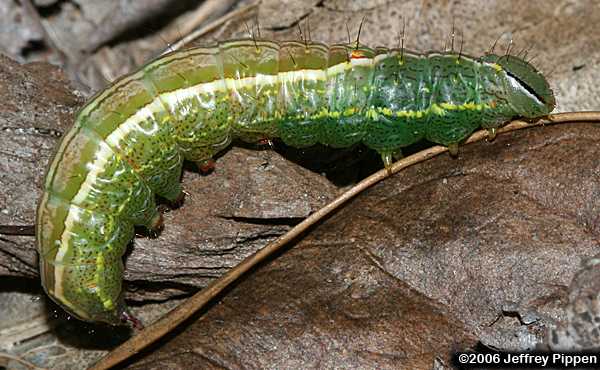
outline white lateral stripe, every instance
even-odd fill
[[[331,67],[327,71],[319,70],[304,70],[284,72],[274,75],[259,74],[256,76],[237,79],[232,78],[224,79],[219,79],[211,82],[198,84],[187,88],[178,89],[167,93],[161,94],[161,98],[168,104],[172,106],[176,105],[180,100],[186,99],[201,94],[210,94],[230,90],[235,91],[246,87],[250,87],[258,85],[273,85],[279,82],[291,82],[305,79],[308,80],[325,80],[327,76],[337,74],[351,67],[346,63],[341,63]]]
[[[80,209],[76,206],[82,203],[86,199],[96,180],[98,175],[102,172],[108,160],[114,153],[107,144],[100,146],[100,150],[96,154],[95,160],[87,166],[90,170],[87,174],[85,179],[77,193],[73,199],[65,221],[65,226],[61,238],[61,243],[54,260],[54,295],[61,301],[73,309],[73,304],[66,299],[63,288],[64,268],[65,265],[63,260],[68,252],[68,247],[72,234],[71,232],[73,225],[79,221],[79,215]],[[160,100],[156,99],[153,102],[137,111],[134,115],[130,117],[109,135],[104,141],[108,144],[117,144],[132,130],[139,127],[137,123],[150,117],[160,104]],[[79,312],[80,316],[87,317],[80,312]]]
[[[354,66],[370,66],[373,64],[374,60],[373,58],[352,58],[350,61],[351,65]]]

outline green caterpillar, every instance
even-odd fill
[[[319,143],[335,147],[347,147],[361,142],[380,153],[387,167],[400,148],[424,139],[454,148],[478,127],[493,130],[514,117],[533,118],[549,114],[555,108],[555,99],[546,79],[527,62],[514,56],[489,54],[477,59],[455,52],[419,54],[402,49],[368,48],[358,45],[327,45],[311,42],[277,42],[248,39],[227,41],[213,47],[190,49],[169,54],[120,79],[91,99],[78,114],[72,129],[63,137],[46,175],[44,192],[37,211],[36,231],[42,283],[49,296],[76,317],[83,320],[120,324],[127,313],[121,289],[123,269],[122,256],[134,235],[134,224],[156,229],[162,219],[155,205],[155,194],[175,202],[181,195],[180,176],[184,159],[204,166],[234,139],[252,142],[279,137],[289,146],[304,147]]]

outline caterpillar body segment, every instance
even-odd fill
[[[226,148],[233,139],[255,142],[279,137],[290,146],[304,147],[319,143],[335,147],[347,147],[361,142],[380,153],[387,167],[403,147],[424,139],[454,148],[462,140],[479,127],[494,129],[514,117],[535,117],[547,115],[554,109],[554,97],[545,79],[530,65],[517,57],[492,55],[476,58],[454,53],[420,53],[384,48],[371,49],[358,45],[333,45],[299,42],[276,42],[251,39],[227,41],[212,47],[190,49],[169,54],[120,79],[91,99],[78,114],[73,128],[63,137],[46,175],[43,195],[38,207],[36,227],[42,283],[49,296],[73,315],[83,320],[120,324],[126,310],[122,295],[123,254],[134,233],[134,225],[156,227],[160,219],[155,202],[155,194],[175,202],[183,192],[179,181],[184,160],[196,162],[200,168],[207,168],[215,154]]]

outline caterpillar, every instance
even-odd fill
[[[252,38],[226,41],[210,47],[199,47],[167,54],[123,77],[90,99],[77,115],[73,127],[64,135],[48,168],[36,218],[36,233],[42,285],[49,296],[69,313],[81,320],[119,325],[128,316],[122,293],[123,255],[138,224],[155,231],[162,222],[155,201],[155,194],[172,202],[181,198],[182,189],[179,181],[184,160],[195,162],[203,168],[234,139],[250,142],[276,138],[293,147],[305,147],[318,143],[338,148],[362,143],[380,153],[386,168],[402,148],[423,139],[444,145],[455,151],[459,143],[479,127],[492,131],[514,117],[534,118],[547,115],[555,108],[555,99],[547,81],[530,63],[516,56],[491,54],[476,58],[455,51],[419,53],[399,48],[369,48],[358,43],[333,45],[303,41],[275,42]]]

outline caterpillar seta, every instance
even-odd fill
[[[275,42],[252,38],[226,41],[210,47],[199,47],[167,54],[121,78],[89,100],[77,115],[73,126],[62,138],[45,177],[43,194],[37,210],[36,229],[42,285],[49,296],[71,314],[82,320],[119,325],[128,316],[122,293],[123,255],[134,234],[134,226],[141,225],[155,231],[162,221],[155,203],[155,194],[173,202],[181,198],[182,190],[179,180],[184,159],[205,166],[234,139],[250,142],[276,138],[293,147],[305,147],[318,143],[340,148],[362,143],[380,153],[385,165],[389,166],[401,148],[424,139],[456,149],[458,144],[479,127],[493,130],[515,117],[534,118],[547,115],[555,108],[555,99],[547,81],[532,65],[517,56],[488,54],[478,58],[455,52],[418,53],[403,49],[369,48],[359,44],[328,45],[304,41]]]

